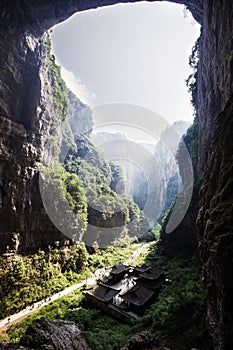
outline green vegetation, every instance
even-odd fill
[[[81,240],[86,232],[87,224],[97,227],[85,241],[88,241],[90,246],[96,241],[101,246],[106,246],[112,243],[117,239],[121,237],[125,239],[128,233],[128,229],[125,225],[130,224],[130,232],[132,236],[136,236],[139,230],[139,223],[143,221],[143,215],[138,207],[130,196],[124,194],[124,182],[121,170],[118,166],[108,163],[87,137],[83,135],[79,136],[76,135],[76,148],[71,148],[66,156],[63,164],[60,164],[56,161],[49,167],[42,168],[43,176],[43,197],[45,203],[53,203],[53,210],[52,215],[59,227],[63,227],[64,213],[66,213],[66,221],[73,230],[72,237],[76,239]],[[121,193],[115,192],[115,187],[120,179]],[[106,234],[103,228],[114,228]],[[53,137],[51,142],[55,143]]]
[[[193,124],[189,127],[184,136],[182,136],[182,140],[179,144],[178,149],[176,155],[176,159],[178,163],[179,168],[179,172],[182,179],[182,183],[186,191],[193,190],[192,198],[197,195],[199,189],[199,185],[197,172],[198,152],[198,121],[196,116],[195,116]],[[184,197],[184,204],[186,200],[186,196],[183,197],[183,193],[177,194],[175,196],[175,192],[173,192],[173,189],[178,192],[178,185],[179,185],[177,177],[174,177],[169,180],[167,192],[168,197],[166,203],[166,207],[167,211],[163,212],[163,216],[160,217],[160,221],[162,218],[160,234],[161,236],[165,235],[166,227],[175,205],[178,199],[180,203],[182,211],[182,204]],[[187,149],[191,158],[193,174],[194,184],[193,188],[191,188],[189,183],[186,182],[192,177],[187,175],[187,163],[183,160],[187,159]],[[162,244],[162,239],[160,243]]]
[[[198,150],[198,121],[196,115],[193,122],[193,123],[182,137],[182,141],[179,144],[178,149],[176,155],[176,159],[178,163],[181,177],[182,179],[182,183],[185,184],[187,180],[187,165],[185,161],[185,159],[187,159],[186,153],[186,149],[188,150],[192,163],[194,179],[195,181],[197,178],[197,172]]]
[[[0,312],[2,317],[12,314],[39,300],[46,298],[72,284],[85,279],[97,269],[127,260],[142,243],[136,243],[137,231],[143,220],[142,214],[132,198],[124,194],[124,183],[121,169],[115,163],[108,163],[86,136],[73,134],[67,126],[64,132],[66,136],[65,142],[68,146],[71,137],[72,145],[62,165],[55,162],[52,166],[44,170],[45,180],[45,191],[50,196],[49,188],[55,188],[54,203],[59,217],[59,208],[65,203],[70,204],[66,215],[73,214],[77,219],[75,230],[80,240],[86,232],[87,223],[100,228],[117,228],[116,235],[107,238],[112,245],[104,249],[99,248],[101,241],[101,229],[91,237],[93,255],[88,253],[83,243],[73,243],[69,241],[61,248],[58,243],[44,251],[40,249],[36,254],[25,256],[7,254],[0,258],[0,276],[1,280],[0,299]],[[132,320],[132,325],[125,325],[86,305],[81,289],[44,307],[8,330],[7,342],[17,342],[33,320],[43,317],[75,321],[82,330],[92,350],[118,350],[133,334],[146,330],[156,335],[161,343],[175,350],[186,350],[195,346],[200,350],[210,350],[211,346],[205,322],[205,297],[201,279],[202,274],[198,262],[181,260],[167,260],[157,254],[156,240],[148,245],[141,255],[131,264],[135,266],[149,266],[155,263],[163,268],[170,282],[163,287],[156,303],[151,306],[140,320]],[[49,79],[55,107],[62,121],[66,118],[68,107],[65,85],[61,78],[60,70],[51,54],[51,44],[48,40],[45,44],[48,65]],[[197,120],[182,139],[190,153],[194,166],[197,162]],[[189,59],[195,73],[186,81],[192,96],[192,103],[196,105],[197,81],[196,69],[198,60],[198,44],[197,42]],[[147,241],[159,239],[159,227],[155,226],[140,239]],[[57,142],[53,136],[48,140],[57,158],[59,150]],[[164,218],[163,228],[173,207]],[[125,226],[131,222],[130,233]],[[177,157],[181,157],[181,152]]]
[[[118,350],[134,332],[130,325],[124,325],[107,316],[102,314],[99,310],[93,309],[89,309],[82,304],[83,296],[80,290],[77,291],[54,302],[46,306],[39,311],[33,314],[17,324],[17,325],[10,327],[8,333],[9,336],[8,341],[14,342],[18,342],[20,338],[25,331],[27,327],[31,324],[33,320],[43,317],[49,317],[49,319],[63,319],[72,321],[78,324],[83,331],[86,338],[92,350],[96,349],[101,350],[107,349],[108,350]]]
[[[227,54],[226,60],[231,61],[233,60],[233,49],[229,54],[228,56]]]
[[[54,203],[53,214],[54,221],[62,232],[65,224],[73,230],[68,235],[77,240],[81,240],[86,233],[84,240],[91,246],[96,241],[99,246],[106,247],[120,237],[126,237],[129,230],[126,225],[130,224],[130,233],[134,236],[138,235],[140,225],[144,219],[142,214],[132,198],[125,194],[123,174],[119,166],[108,162],[85,134],[89,134],[90,130],[86,130],[84,126],[86,121],[83,121],[80,131],[76,121],[81,121],[82,108],[86,107],[72,93],[68,91],[64,82],[61,77],[60,67],[56,65],[55,58],[51,53],[51,41],[46,36],[44,43],[48,68],[48,77],[51,87],[54,105],[62,121],[65,121],[62,132],[62,142],[57,142],[53,135],[46,140],[50,155],[56,160],[60,159],[61,165],[53,160],[52,165],[44,171],[45,176],[43,197],[45,202]],[[84,113],[88,125],[92,127],[90,110],[87,115]],[[66,119],[69,105],[67,95],[71,101],[69,112],[69,119]],[[63,213],[66,213],[66,224],[64,220]],[[107,232],[106,228],[112,229]]]
[[[192,52],[189,58],[189,64],[192,69],[193,69],[193,73],[190,75],[186,81],[186,85],[187,85],[189,93],[191,94],[191,102],[194,108],[195,109],[197,105],[197,72],[199,57],[199,45],[200,39],[198,38],[193,48],[192,47]]]
[[[73,238],[80,241],[86,229],[87,223],[87,201],[85,193],[82,187],[82,184],[77,175],[67,172],[58,162],[54,162],[54,164],[48,167],[42,169],[43,175],[43,188],[42,192],[45,203],[53,203],[53,218],[62,225],[64,212],[66,215],[66,223],[70,222],[70,226],[73,227]]]
[[[98,151],[92,142],[85,135],[76,136],[77,152],[72,151],[67,156],[64,162],[65,172],[73,174],[78,177],[86,197],[87,207],[88,223],[94,227],[98,227],[87,240],[91,246],[96,240],[99,246],[106,246],[113,243],[116,238],[127,235],[128,231],[126,225],[130,222],[130,232],[133,236],[137,235],[139,224],[143,219],[142,214],[132,198],[124,193],[124,186],[123,177],[120,168],[113,163],[109,164],[104,158],[102,154]],[[120,179],[120,194],[115,188]],[[113,228],[114,230],[109,231],[106,238],[105,228]]]
[[[48,251],[39,250],[37,254],[25,256],[17,255],[14,257],[6,255],[0,258],[0,277],[1,281],[0,296],[0,313],[2,318],[21,310],[26,307],[36,302],[46,298],[72,284],[82,281],[97,269],[115,264],[130,258],[134,251],[142,245],[136,243],[118,247],[111,246],[105,249],[99,249],[93,254],[88,254],[83,243],[72,243],[67,240],[66,245],[60,247],[58,241],[54,247],[48,247]]]
[[[118,164],[114,162],[109,162],[112,176],[110,186],[111,189],[119,194],[123,194],[125,191],[125,184],[123,172],[121,168]]]
[[[68,110],[69,103],[67,98],[66,91],[66,87],[65,83],[61,77],[61,72],[60,67],[56,64],[54,55],[51,54],[51,42],[49,38],[46,38],[45,42],[44,40],[44,44],[46,51],[46,56],[48,67],[48,75],[49,81],[51,85],[54,106],[58,112],[61,120],[63,121],[66,119]]]
[[[39,250],[39,252],[33,255],[23,256],[17,255],[12,257],[7,255],[0,258],[0,277],[1,281],[0,296],[0,313],[3,318],[18,311],[59,291],[70,285],[83,279],[90,273],[87,268],[88,254],[83,243],[79,243],[72,244],[68,242],[65,247],[59,247],[59,241],[56,247],[49,247],[48,251]]]
[[[146,312],[140,320],[133,320],[131,325],[122,324],[93,308],[88,308],[84,301],[80,290],[56,301],[30,316],[16,325],[10,327],[8,333],[9,337],[8,341],[16,342],[31,322],[35,319],[43,317],[47,317],[51,319],[62,318],[60,319],[71,320],[78,324],[83,331],[86,338],[92,350],[101,350],[105,349],[114,350],[119,350],[122,345],[135,333],[147,330],[152,333],[160,340],[161,344],[170,347],[174,350],[186,350],[196,346],[199,350],[212,350],[205,322],[205,297],[202,284],[200,267],[198,263],[182,260],[175,260],[169,261],[157,255],[156,250],[156,244],[152,243],[144,259],[143,263],[147,266],[155,262],[164,269],[167,277],[170,281],[167,285],[163,287],[158,299]]]
[[[161,224],[165,215],[174,201],[179,191],[179,175],[177,172],[175,175],[170,178],[169,179],[167,185],[166,192],[166,196],[164,206],[162,211],[158,219],[158,222]]]
[[[149,326],[149,330],[160,340],[161,344],[170,347],[174,350],[186,350],[195,346],[200,350],[205,350],[212,349],[207,327],[205,319],[206,315],[205,296],[202,280],[201,268],[198,261],[190,261],[179,259],[169,260],[156,254],[156,244],[151,244],[150,251],[145,260],[146,266],[156,261],[156,264],[164,269],[169,282],[162,290],[156,303],[152,305],[143,317],[142,322],[145,327]]]
[[[65,296],[54,302],[45,306],[40,310],[35,312],[26,318],[15,325],[10,327],[8,331],[8,335],[9,337],[8,341],[13,342],[18,342],[20,338],[25,331],[28,326],[35,320],[42,317],[47,317],[50,319],[56,319],[63,318],[69,309],[75,309],[80,306],[81,301],[83,300],[83,296],[80,290],[77,290],[69,295]]]
[[[138,257],[133,261],[128,264],[129,265],[133,267],[142,266],[150,266],[151,264],[147,262],[145,264],[145,260],[146,260],[149,253],[151,249],[151,245],[152,246],[156,243],[154,242],[150,242],[152,243],[147,243],[147,245]],[[152,263],[153,265],[153,262]]]
[[[93,273],[96,269],[101,268],[105,266],[109,266],[114,265],[120,262],[122,262],[130,258],[135,250],[142,246],[142,242],[141,244],[137,243],[132,243],[134,244],[129,244],[123,247],[121,246],[115,247],[117,246],[110,246],[105,249],[97,249],[96,253],[90,255],[88,261],[88,266]]]
[[[169,208],[165,214],[162,220],[160,231],[160,239],[158,245],[160,250],[161,245],[163,244],[162,239],[163,235],[166,234],[166,227],[167,225],[174,208],[176,202],[177,196],[176,196],[171,204]]]

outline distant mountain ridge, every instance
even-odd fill
[[[177,121],[165,130],[162,134],[159,142],[155,145],[148,143],[138,143],[128,140],[125,135],[118,133],[113,133],[103,132],[91,135],[91,139],[102,152],[108,160],[113,159],[122,168],[128,193],[133,196],[140,209],[146,208],[146,212],[149,218],[158,219],[165,206],[167,208],[172,199],[179,190],[179,170],[175,159],[175,155],[182,136],[191,124],[185,121]]]

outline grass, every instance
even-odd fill
[[[1,280],[0,293],[0,310],[1,318],[11,315],[36,302],[48,297],[57,292],[71,285],[79,282],[90,276],[96,269],[116,264],[129,258],[142,244],[135,243],[122,247],[109,247],[105,249],[99,250],[94,254],[88,254],[83,244],[75,244],[63,247],[59,247],[49,248],[47,252],[41,250],[33,255],[24,256],[18,255],[13,258],[9,257],[2,257],[0,260],[0,276]]]
[[[124,262],[132,256],[133,252],[143,245],[143,243],[133,243],[124,247],[116,247],[112,246],[108,247],[105,249],[100,249],[94,254],[90,255],[88,262],[89,267],[92,272],[99,268],[114,265],[120,262]]]
[[[1,280],[0,291],[0,313],[2,318],[6,317],[36,302],[48,297],[57,292],[65,288],[86,278],[90,273],[87,264],[88,254],[83,244],[74,244],[69,246],[49,248],[47,252],[40,250],[36,254],[27,256],[17,255],[13,257],[9,256],[1,257],[0,262],[0,276]]]
[[[59,113],[60,118],[63,122],[66,119],[68,111],[69,102],[67,97],[66,88],[65,82],[63,80],[61,76],[61,68],[56,64],[54,55],[51,54],[51,43],[50,39],[47,38],[44,42],[48,67],[48,77],[51,87],[54,105],[54,106]]]
[[[156,254],[156,246],[153,242],[141,258],[140,262],[147,266],[152,263],[155,263],[163,268],[170,283],[163,287],[158,299],[145,313],[141,320],[133,320],[132,325],[121,324],[121,323],[93,308],[88,308],[83,302],[83,296],[80,290],[62,298],[51,304],[46,306],[39,311],[20,322],[16,325],[9,328],[8,333],[8,341],[13,342],[17,342],[28,326],[34,320],[38,318],[45,317],[52,319],[58,319],[71,320],[78,324],[84,334],[89,345],[92,350],[119,350],[126,341],[137,332],[148,331],[155,335],[160,341],[161,345],[165,345],[173,350],[186,350],[194,347],[200,350],[210,350],[212,349],[210,340],[205,322],[205,296],[201,280],[202,276],[199,264],[196,262],[181,260],[168,260]],[[133,247],[122,249],[122,253],[119,257],[128,257],[129,253]],[[102,252],[99,256],[108,260],[111,249]],[[117,260],[117,252],[121,253],[117,248],[111,257],[111,262]]]
[[[82,304],[83,296],[80,289],[71,294],[60,299],[44,307],[40,310],[29,316],[8,329],[8,337],[4,339],[5,341],[17,343],[27,328],[33,321],[42,317],[46,317],[50,319],[63,319],[73,321],[78,324],[80,328],[84,331],[84,334],[92,350],[96,350],[107,349],[107,350],[118,349],[125,343],[129,336],[134,335],[130,325],[125,325],[107,316],[102,314],[99,310],[86,308]]]
[[[148,255],[150,251],[152,245],[153,247],[154,243],[154,242],[151,243],[147,245],[147,246],[141,253],[134,261],[130,262],[130,266],[134,267],[138,266],[142,266],[142,265],[146,266],[150,266],[152,264],[146,263],[145,262],[146,258]]]

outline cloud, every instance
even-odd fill
[[[81,80],[76,77],[73,72],[67,70],[66,68],[62,67],[61,70],[61,75],[67,86],[81,101],[89,105],[91,105],[93,101],[93,100],[96,96],[95,94],[89,91],[85,84],[82,83]]]

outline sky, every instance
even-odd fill
[[[181,5],[164,2],[153,3],[141,2],[132,4],[121,4],[77,13],[69,19],[53,28],[52,37],[52,48],[58,63],[62,68],[62,76],[69,88],[83,101],[95,109],[95,106],[106,104],[116,103],[138,106],[152,111],[163,118],[169,123],[179,120],[193,121],[193,111],[190,103],[190,99],[185,82],[191,72],[188,61],[191,50],[200,33],[200,27]],[[146,129],[150,129],[149,124]]]

